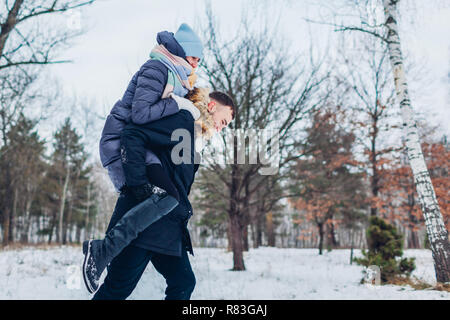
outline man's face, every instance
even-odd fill
[[[208,109],[210,110],[214,123],[216,131],[218,132],[222,131],[223,128],[227,127],[230,122],[232,121],[232,111],[231,107],[222,105],[218,103],[214,100],[212,98],[210,102],[208,105]]]
[[[186,56],[187,63],[188,62],[191,66],[191,67],[195,69],[196,68],[197,68],[200,61],[201,60],[197,57],[190,56]]]

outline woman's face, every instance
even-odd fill
[[[186,56],[187,63],[188,62],[191,66],[191,67],[195,69],[196,68],[197,68],[200,61],[200,58],[191,56]]]

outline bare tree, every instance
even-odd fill
[[[231,135],[222,135],[222,148],[213,145],[206,147],[218,156],[205,156],[202,182],[210,191],[204,195],[219,194],[226,203],[226,208],[229,218],[231,247],[233,251],[233,270],[245,270],[243,257],[245,229],[249,221],[248,216],[251,207],[257,205],[261,197],[265,197],[269,203],[288,196],[287,192],[282,195],[271,192],[270,188],[264,188],[266,183],[279,182],[287,177],[285,166],[300,156],[298,149],[301,129],[300,122],[321,103],[328,92],[324,85],[329,73],[321,73],[320,63],[312,60],[311,56],[293,57],[281,43],[275,40],[270,30],[266,27],[259,31],[253,31],[250,23],[244,18],[238,32],[230,41],[222,41],[211,10],[207,9],[208,24],[201,33],[207,35],[206,52],[203,67],[206,72],[209,82],[213,89],[224,91],[232,97],[237,107],[236,118],[230,127]],[[257,143],[246,143],[248,136],[259,137],[262,131],[270,127],[276,128],[267,141],[271,153],[279,157],[276,162],[272,157],[273,167],[268,168],[268,161],[272,158],[264,155],[266,150],[258,149]],[[208,175],[214,175],[218,179],[208,179]],[[254,196],[258,190],[262,191],[259,196]],[[220,159],[224,160],[227,164],[221,164]],[[260,162],[255,161],[258,154]],[[215,203],[210,203],[212,210]],[[279,151],[275,148],[278,142]],[[211,183],[217,180],[221,183]],[[298,64],[299,59],[304,62]]]
[[[12,3],[7,0],[3,0],[0,5],[0,120],[3,146],[7,144],[4,137],[9,125],[13,125],[18,116],[26,106],[32,104],[44,106],[45,112],[39,114],[32,108],[34,112],[26,112],[30,118],[44,118],[50,114],[48,109],[56,99],[57,88],[46,88],[39,83],[40,87],[33,86],[39,78],[45,65],[67,62],[69,60],[58,60],[57,55],[70,44],[71,40],[85,32],[85,29],[81,27],[81,22],[77,25],[69,24],[73,18],[81,19],[81,15],[75,15],[77,9],[90,4],[96,0],[85,1],[77,0],[16,0]]]
[[[2,6],[0,18],[0,71],[12,67],[22,67],[28,65],[39,65],[55,63],[68,62],[61,60],[57,60],[54,56],[58,49],[67,43],[72,38],[79,35],[81,31],[76,28],[59,28],[50,32],[56,26],[52,22],[51,18],[73,10],[93,3],[95,0],[84,1],[82,0],[40,0],[36,1],[24,0],[16,0],[10,7],[10,1],[4,0]],[[67,27],[69,16],[65,21]],[[45,22],[44,31],[42,28]]]
[[[345,82],[349,89],[346,99],[347,104],[352,109],[352,116],[350,123],[356,135],[358,144],[361,148],[360,152],[365,159],[364,163],[370,182],[370,191],[373,202],[377,199],[383,184],[382,177],[383,163],[385,158],[401,148],[400,144],[396,147],[388,144],[387,138],[393,136],[398,126],[395,122],[397,115],[394,109],[387,107],[394,103],[395,91],[390,76],[388,50],[380,45],[378,40],[366,35],[362,36],[357,40],[349,38],[342,34],[338,60],[343,67],[337,75]],[[371,205],[370,216],[376,216],[378,211],[376,205]],[[344,46],[353,40],[351,48]]]

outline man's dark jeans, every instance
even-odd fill
[[[187,252],[183,249],[181,257],[166,255],[157,253],[141,248],[129,244],[119,255],[115,257],[107,268],[108,272],[104,282],[94,296],[92,300],[124,300],[130,295],[136,286],[149,262],[151,261],[156,270],[166,279],[167,287],[165,291],[166,296],[165,300],[189,300],[195,286],[196,280],[190,264]]]

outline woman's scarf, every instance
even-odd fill
[[[193,69],[185,59],[181,57],[175,55],[171,53],[162,45],[156,45],[150,54],[150,58],[161,61],[169,70],[168,75],[168,80],[162,95],[162,98],[167,98],[171,92],[179,96],[183,97],[192,89],[193,85],[189,80],[189,76],[193,77]]]

